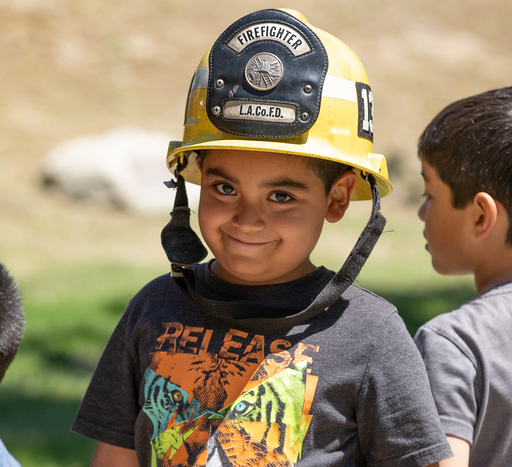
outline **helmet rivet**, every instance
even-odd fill
[[[217,79],[215,83],[216,88],[218,88],[219,89],[224,87],[224,80],[222,79]]]
[[[220,115],[221,111],[221,110],[220,106],[214,106],[212,109],[212,113],[217,116],[218,115]]]
[[[303,92],[306,94],[311,94],[313,90],[313,86],[309,84],[305,84],[303,87]]]
[[[310,116],[308,112],[304,111],[300,113],[300,119],[304,122],[308,120]]]

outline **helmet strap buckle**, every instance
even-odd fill
[[[176,193],[173,210],[170,212],[171,219],[161,232],[161,242],[165,252],[172,266],[172,275],[176,276],[180,267],[190,267],[204,259],[207,255],[207,251],[199,238],[190,226],[190,211],[184,178],[176,169],[176,180],[172,180],[166,183],[167,186],[176,189]]]

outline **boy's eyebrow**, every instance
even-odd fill
[[[307,185],[289,178],[278,179],[269,181],[264,184],[264,188],[286,188],[298,190],[303,191],[307,190]]]
[[[208,168],[206,171],[205,175],[210,176],[216,176],[227,179],[228,180],[232,182],[236,182],[236,179],[233,178],[228,175],[221,170],[221,169],[213,167],[214,168]]]

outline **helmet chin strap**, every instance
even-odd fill
[[[182,177],[178,174],[177,191],[185,193],[184,199],[181,195],[179,204],[177,194],[171,220],[162,232],[162,244],[172,265],[172,275],[179,285],[183,287],[204,313],[213,319],[219,320],[231,326],[259,332],[277,330],[294,326],[303,322],[328,308],[341,297],[343,293],[355,280],[373,249],[385,226],[386,219],[380,212],[380,193],[374,177],[368,173],[365,178],[371,187],[373,197],[372,212],[368,222],[341,268],[324,287],[308,307],[294,314],[283,316],[283,310],[272,308],[264,308],[244,303],[208,299],[196,292],[195,276],[190,266],[206,257],[206,250],[190,227],[189,222],[190,211],[186,202],[185,186]],[[196,261],[191,262],[195,258],[200,258]],[[183,247],[183,252],[178,250]]]
[[[171,213],[171,219],[161,232],[161,243],[172,266],[172,270],[178,272],[184,267],[190,267],[204,259],[207,255],[207,251],[199,238],[190,226],[190,211],[184,178],[178,172],[176,175],[176,181],[172,181],[165,183],[169,187],[176,188],[176,194],[173,209]]]

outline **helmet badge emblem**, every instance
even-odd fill
[[[255,55],[249,60],[245,68],[245,77],[248,84],[253,88],[260,91],[266,91],[275,88],[282,79],[284,72],[283,64],[279,58],[273,54],[264,52]]]

